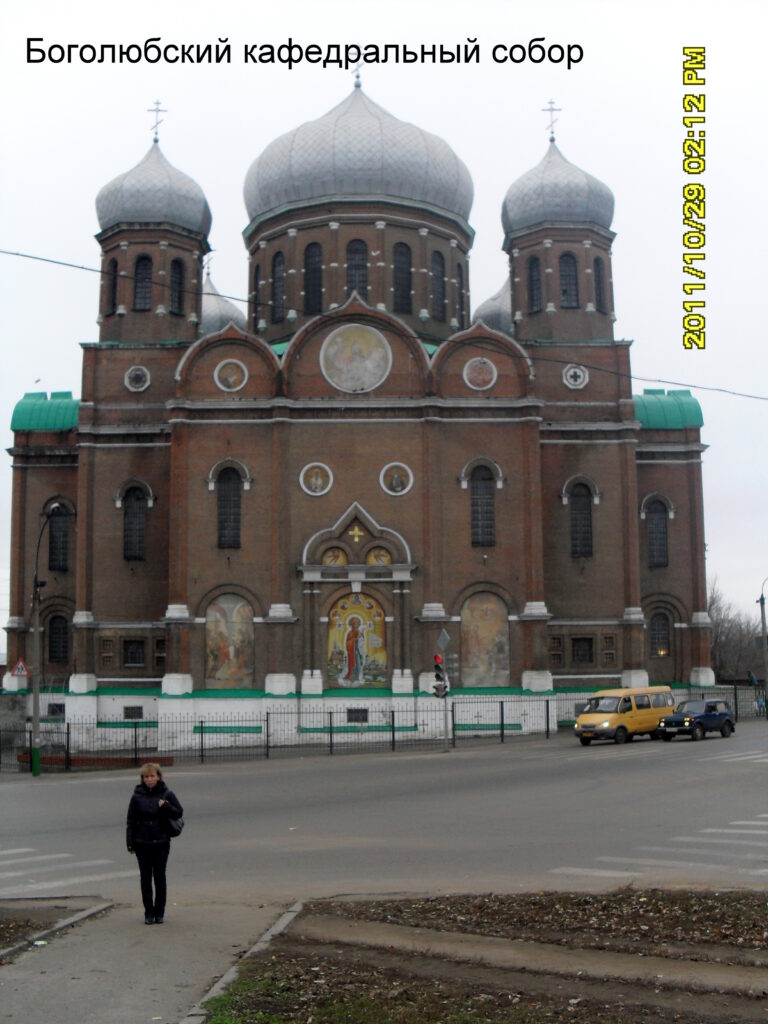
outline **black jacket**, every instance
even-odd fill
[[[182,817],[183,809],[175,794],[159,779],[155,786],[151,789],[142,782],[136,786],[128,807],[126,837],[127,848],[132,851],[136,843],[152,843],[169,842],[169,837],[164,824],[168,818]],[[160,800],[164,800],[163,807],[159,806]]]

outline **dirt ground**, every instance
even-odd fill
[[[224,1004],[215,1007],[208,1024],[424,1024],[563,1024],[646,1024],[651,1021],[685,1024],[729,1024],[768,1020],[768,999],[721,993],[592,978],[508,970],[451,961],[432,956],[302,939],[300,925],[272,942],[264,955],[242,962],[239,979]],[[606,894],[544,893],[504,895],[453,896],[403,900],[316,902],[305,911],[415,927],[533,941],[586,949],[734,965],[768,967],[768,900],[763,893],[641,890],[629,888]]]

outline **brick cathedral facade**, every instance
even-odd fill
[[[339,107],[268,145],[246,177],[248,316],[220,297],[203,273],[211,216],[200,186],[168,163],[156,142],[140,165],[106,185],[97,198],[102,256],[98,341],[84,343],[81,399],[63,393],[25,395],[14,411],[11,611],[7,662],[33,661],[29,607],[36,555],[46,584],[41,603],[44,678],[72,696],[151,691],[161,697],[215,693],[232,700],[261,696],[392,697],[432,691],[432,656],[442,634],[453,691],[547,691],[664,682],[711,683],[705,573],[699,405],[687,392],[632,394],[629,343],[615,338],[611,264],[613,197],[605,186],[564,159],[552,140],[542,163],[513,183],[503,204],[503,228],[511,275],[501,292],[470,317],[471,178],[443,140],[394,118],[357,89]]]

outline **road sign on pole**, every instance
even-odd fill
[[[18,678],[29,678],[30,672],[23,659],[20,658],[13,669],[12,676]]]

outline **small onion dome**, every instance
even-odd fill
[[[305,123],[270,143],[249,169],[244,183],[244,197],[249,219],[263,218],[266,214],[315,202],[337,199],[396,199],[445,212],[466,222],[472,205],[473,187],[469,171],[445,141],[409,123],[397,119],[367,97],[359,87],[355,87],[350,96],[321,118]]]
[[[221,296],[207,273],[202,292],[202,307],[201,330],[202,335],[208,335],[220,331],[231,323],[242,330],[246,330],[246,317],[231,301]]]
[[[102,188],[96,198],[97,215],[102,231],[121,223],[165,223],[181,227],[207,237],[212,221],[211,211],[201,187],[188,176],[175,168],[167,161],[157,143],[153,144],[142,161],[130,170],[118,176]]]
[[[492,296],[479,305],[472,316],[472,324],[476,323],[481,320],[490,328],[511,335],[513,332],[512,323],[511,290],[509,278],[507,278],[501,288]]]
[[[552,141],[546,154],[538,165],[523,175],[510,186],[502,206],[502,223],[507,238],[512,234],[543,222],[590,223],[609,229],[612,221],[614,209],[614,197],[609,188],[594,177],[566,160]]]

